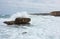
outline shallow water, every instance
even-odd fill
[[[31,18],[31,22],[30,23],[32,24],[28,25],[7,25],[3,23],[5,21],[9,19],[9,18],[0,18],[0,39],[60,39],[60,17],[48,16],[35,16],[31,15],[30,18]],[[10,19],[10,20],[11,20],[12,19]]]

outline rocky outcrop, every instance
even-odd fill
[[[32,20],[29,18],[16,18],[15,20],[15,24],[25,24],[30,22]]]
[[[8,25],[12,25],[15,24],[17,25],[22,24],[30,24],[28,23],[32,20],[29,18],[16,18],[15,21],[5,21],[4,23]]]
[[[51,15],[56,16],[60,16],[60,11],[54,11],[50,13]]]

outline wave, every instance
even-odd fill
[[[30,18],[32,18],[32,22],[30,22],[34,25],[28,26],[21,26],[23,25],[15,27],[7,26],[6,26],[1,23],[4,19],[5,22],[5,20],[9,20],[17,17],[30,17],[28,13],[24,12],[18,12],[14,14],[13,14],[8,18],[4,18],[0,19],[0,28],[1,26],[0,31],[1,31],[0,34],[0,38],[2,39],[6,38],[4,39],[59,39],[60,37],[60,25],[59,27],[60,23],[60,17],[46,16],[34,16]],[[22,14],[25,13],[24,15]],[[26,14],[26,15],[25,16],[25,14]],[[2,25],[3,25],[3,26],[2,27]],[[14,26],[15,26],[15,25],[14,24]]]
[[[10,20],[14,21],[17,17],[24,18],[30,18],[30,15],[26,12],[17,12],[11,15],[1,15],[0,18],[0,23],[3,23],[5,21],[12,21]]]
[[[9,18],[11,16],[9,15],[0,15],[0,18]]]
[[[0,15],[0,18],[7,18],[14,19],[18,17],[23,18],[29,18],[29,14],[26,12],[17,12],[11,15]]]
[[[29,17],[28,13],[26,12],[17,12],[11,15],[5,15],[7,14],[3,15],[0,15],[0,18],[4,18],[11,17]]]

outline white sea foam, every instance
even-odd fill
[[[32,25],[28,26],[30,25],[22,26],[23,25],[19,26],[16,27],[16,25],[12,25],[15,27],[9,26],[4,26],[6,25],[2,26],[1,24],[3,20],[7,20],[9,18],[5,19],[0,19],[0,39],[60,39],[60,17],[48,16],[31,16],[32,21],[31,19],[32,23],[31,21]],[[24,34],[23,35],[24,32],[28,32]]]

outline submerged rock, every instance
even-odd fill
[[[13,25],[14,24],[18,25],[23,24],[30,24],[28,23],[32,20],[29,18],[16,18],[15,21],[5,21],[4,23],[8,25]]]
[[[23,32],[22,34],[27,34],[27,32]]]

